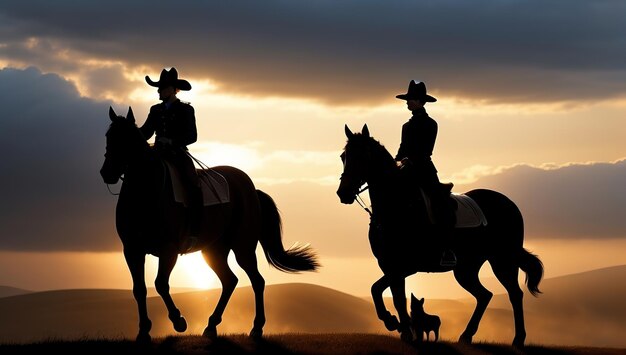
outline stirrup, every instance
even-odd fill
[[[457,262],[457,259],[455,253],[451,250],[447,250],[443,252],[440,262],[440,266],[448,267],[452,267],[456,266]]]

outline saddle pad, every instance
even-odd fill
[[[487,226],[487,221],[481,209],[473,199],[466,195],[453,193],[451,196],[457,203],[456,218],[456,228],[468,228],[482,226]]]
[[[220,174],[212,169],[202,169],[198,172],[198,176],[200,183],[203,196],[203,206],[209,206],[228,202],[230,201],[229,192],[229,188],[227,180]],[[181,203],[186,206],[188,205],[185,189],[182,183],[182,180],[178,171],[171,162],[165,162],[171,177],[172,186],[174,193],[174,198],[176,202]]]

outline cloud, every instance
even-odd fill
[[[121,246],[114,227],[116,197],[110,195],[99,174],[104,152],[105,135],[109,122],[107,113],[110,102],[93,100],[81,97],[73,84],[54,74],[45,74],[33,67],[26,69],[0,69],[0,104],[5,108],[0,123],[0,150],[11,153],[3,155],[3,168],[0,172],[0,242],[0,250],[15,251],[119,251]],[[366,221],[357,225],[342,222],[360,217],[366,219],[364,211],[341,205],[335,195],[336,175],[333,185],[320,186],[314,183],[289,183],[303,178],[305,165],[317,167],[316,160],[326,158],[328,154],[311,151],[277,151],[262,157],[256,149],[259,144],[237,145],[219,142],[198,142],[193,148],[204,162],[211,165],[221,163],[239,165],[252,170],[259,164],[269,164],[293,171],[292,177],[280,183],[272,176],[255,179],[259,188],[267,189],[280,204],[286,229],[285,242],[287,246],[295,241],[310,242],[325,255],[362,255],[369,252],[366,240]],[[337,246],[337,237],[359,239],[358,248],[348,244]],[[338,164],[338,152],[333,152],[332,161]],[[119,186],[112,186],[113,191],[119,190]]]
[[[35,60],[46,72],[56,68],[42,52],[41,46],[72,54],[61,59],[70,73],[76,61],[92,60],[119,63],[129,72],[146,65],[154,76],[164,67],[175,66],[187,77],[215,82],[221,92],[239,95],[305,97],[332,104],[376,104],[394,99],[395,95],[405,90],[410,78],[425,80],[434,96],[467,98],[493,102],[550,102],[605,99],[623,96],[626,91],[626,29],[622,24],[626,3],[611,1],[514,1],[482,0],[471,2],[452,0],[429,2],[359,0],[341,1],[257,1],[201,2],[189,0],[177,2],[175,14],[171,12],[170,4],[145,1],[128,2],[120,0],[109,1],[103,6],[89,2],[55,1],[3,1],[0,7],[0,43],[3,47],[0,59],[16,65]],[[37,46],[24,46],[28,42],[39,41]]]
[[[43,251],[119,251],[121,246],[114,228],[115,197],[109,194],[98,173],[103,160],[104,136],[109,123],[106,113],[111,102],[81,98],[75,86],[55,74],[43,74],[35,68],[0,70],[0,104],[4,109],[0,125],[0,149],[3,153],[3,167],[0,171],[0,250]],[[524,214],[528,236],[534,238],[622,238],[626,236],[626,220],[622,217],[626,206],[625,190],[621,188],[626,180],[626,159],[614,162],[535,167],[524,165],[489,170],[486,166],[467,170],[480,179],[470,185],[457,185],[455,192],[477,187],[492,188],[504,193],[517,203]],[[274,196],[283,212],[286,246],[295,241],[310,242],[324,255],[341,256],[370,256],[367,239],[367,214],[357,206],[340,205],[335,192],[338,183],[339,151],[331,153],[302,150],[281,150],[260,154],[256,145],[240,146],[225,143],[199,144],[198,148],[212,154],[224,154],[254,162],[260,159],[263,163],[293,171],[293,175],[267,175],[253,177],[258,186]],[[327,170],[337,173],[328,177],[325,184],[306,182],[304,165],[317,167],[314,162],[329,159],[335,164]]]
[[[0,150],[4,152],[0,180],[0,192],[3,197],[0,204],[0,250],[119,250],[119,241],[115,233],[113,219],[115,198],[109,195],[99,175],[104,153],[104,137],[107,127],[107,103],[81,98],[73,85],[55,75],[44,75],[34,67],[24,70],[6,69],[0,70],[0,104],[3,108],[3,116],[0,122]]]
[[[527,165],[520,165],[504,169],[494,175],[486,176],[469,185],[455,187],[459,192],[474,188],[490,188],[502,192],[516,203],[524,216],[527,236],[555,239],[571,239],[626,238],[626,220],[623,215],[626,210],[626,191],[623,187],[626,176],[626,158],[612,163],[571,164],[560,166],[532,167]]]

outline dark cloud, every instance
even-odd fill
[[[623,214],[626,209],[626,190],[623,185],[626,180],[626,159],[613,163],[598,163],[586,165],[573,165],[552,170],[539,169],[523,165],[509,169],[499,174],[486,177],[469,186],[458,186],[462,189],[475,188],[492,188],[505,194],[519,206],[524,216],[527,236],[546,238],[566,239],[587,238],[626,238],[626,219]]]
[[[0,41],[5,59],[25,59],[23,43],[30,38],[46,39],[56,46],[68,48],[78,55],[122,62],[130,66],[149,65],[156,76],[162,67],[176,66],[189,76],[212,78],[223,91],[241,94],[313,97],[329,103],[379,103],[404,90],[410,78],[426,80],[433,93],[499,102],[553,101],[610,98],[624,95],[626,91],[626,28],[623,24],[626,3],[607,0],[515,1],[488,0],[468,1],[451,0],[430,2],[395,0],[305,1],[180,1],[175,4],[146,1],[131,2],[116,0],[104,2],[34,1],[25,2],[14,0],[0,4]]]
[[[0,149],[3,153],[2,168],[0,172],[0,250],[119,250],[119,241],[115,233],[113,221],[115,198],[109,194],[99,175],[104,153],[104,135],[108,126],[107,103],[80,98],[74,86],[55,75],[43,75],[38,69],[30,68],[26,70],[0,69],[0,105],[3,109],[0,125]]]

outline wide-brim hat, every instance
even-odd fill
[[[191,84],[186,80],[178,79],[178,73],[176,69],[172,67],[168,72],[165,68],[162,71],[159,80],[155,82],[148,77],[150,76],[145,76],[145,80],[150,86],[157,87],[164,87],[171,86],[177,89],[185,91],[191,90]]]
[[[407,93],[403,94],[396,95],[396,98],[404,100],[417,100],[425,102],[436,102],[437,99],[427,94],[426,87],[424,83],[420,81],[411,80],[408,87]]]

